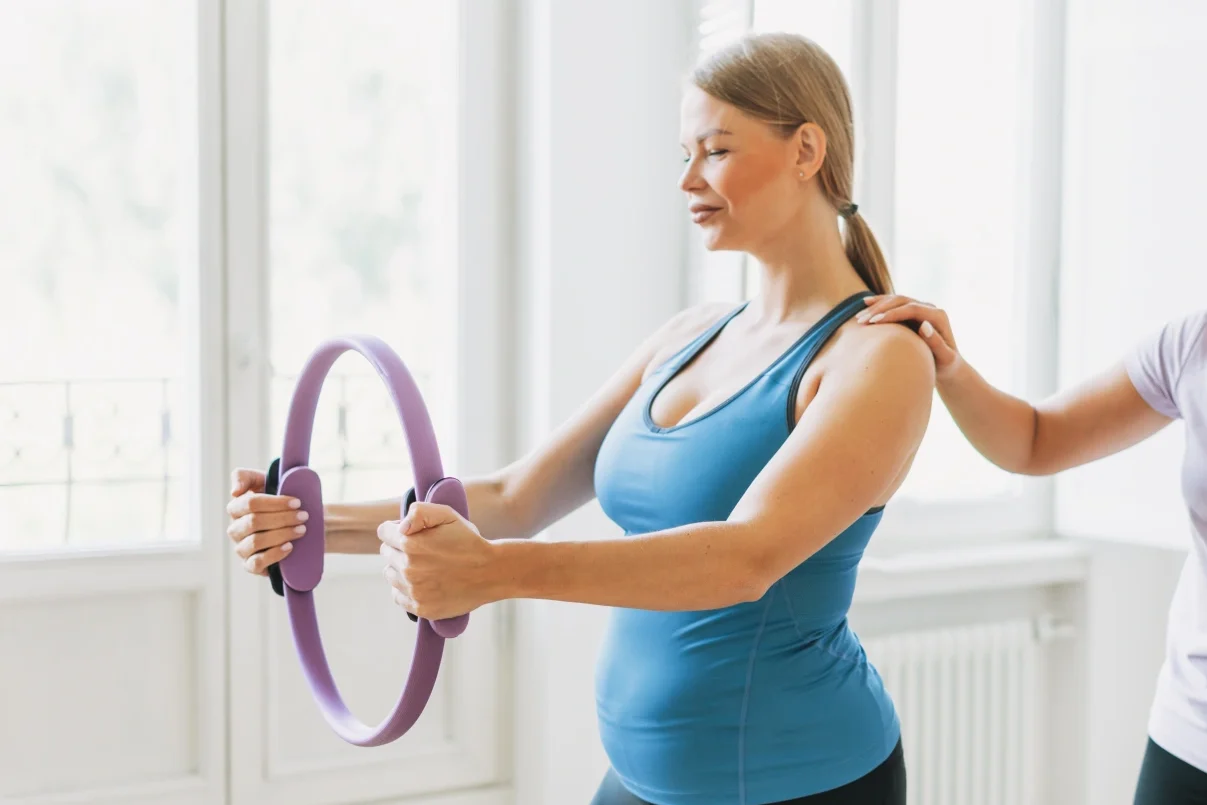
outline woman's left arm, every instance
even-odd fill
[[[884,328],[873,338],[861,338],[840,365],[827,368],[816,392],[787,441],[755,479],[726,521],[699,523],[633,537],[569,541],[483,540],[471,525],[447,507],[417,503],[402,522],[384,523],[379,532],[396,603],[421,616],[434,619],[463,613],[490,602],[510,598],[535,598],[630,608],[678,611],[711,609],[759,599],[779,579],[816,552],[887,495],[916,450],[927,428],[934,385],[934,362],[926,346],[905,328]]]

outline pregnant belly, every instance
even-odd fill
[[[670,613],[615,609],[596,669],[596,694],[601,717],[613,723],[672,725],[682,722],[723,727],[737,725],[742,718],[742,705],[753,685],[765,694],[775,691],[787,707],[802,707],[847,675],[851,667],[863,665],[862,651],[843,621],[823,631],[802,635],[790,621],[762,618],[762,612],[752,608],[736,607],[704,613]]]
[[[727,711],[742,694],[758,629],[738,624],[726,612],[702,613],[669,613],[615,609],[597,666],[596,691],[602,718],[615,722],[671,724],[681,720],[705,720],[736,723],[737,713]]]
[[[718,613],[658,613],[617,610],[595,672],[597,709],[602,742],[615,771],[646,794],[675,802],[735,801],[737,780],[770,779],[782,774],[798,777],[806,768],[845,762],[845,758],[880,749],[892,708],[876,692],[878,680],[868,667],[852,634],[841,624],[823,634],[802,637],[791,624],[740,617],[721,624]]]

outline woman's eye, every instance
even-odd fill
[[[728,149],[712,149],[705,152],[706,156],[710,158],[723,156],[728,153]],[[684,155],[682,160],[685,164],[690,163],[692,159],[691,155]]]

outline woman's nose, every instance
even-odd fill
[[[704,183],[701,178],[697,169],[695,161],[693,160],[686,164],[679,180],[679,187],[682,191],[687,192],[698,190],[704,187]]]

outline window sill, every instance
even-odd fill
[[[868,554],[861,563],[854,603],[876,603],[903,599],[1017,588],[1036,587],[1080,582],[1088,577],[1091,552],[1088,546],[1070,539],[1035,539],[963,548],[906,552],[889,556]]]

